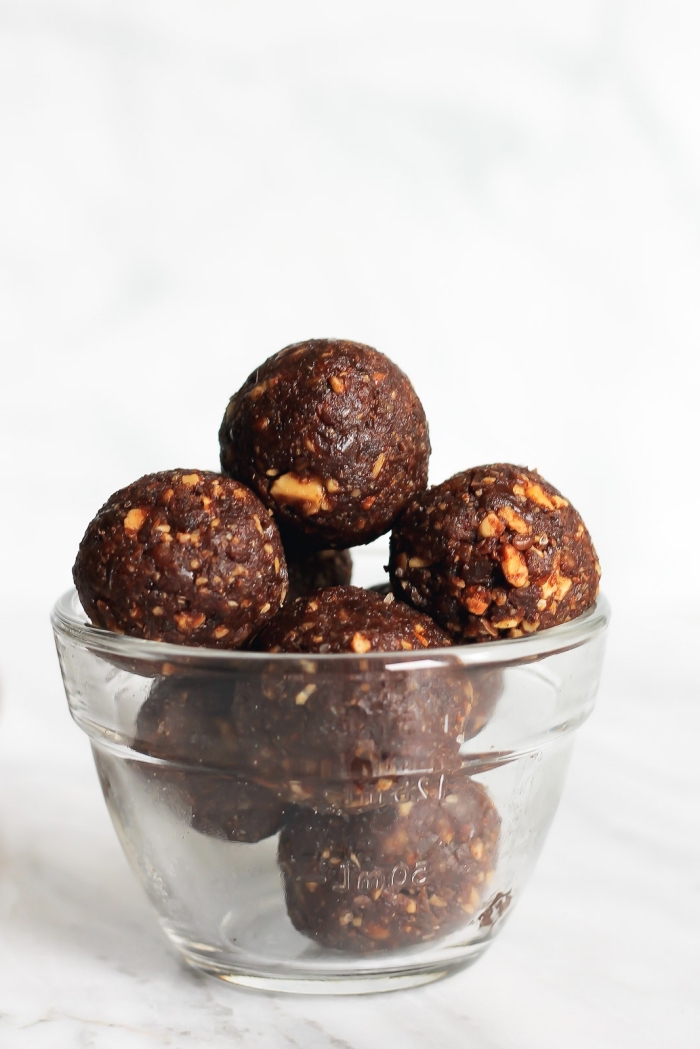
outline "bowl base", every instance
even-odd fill
[[[476,961],[487,947],[488,943],[473,944],[469,949],[462,949],[457,958],[425,965],[409,964],[399,967],[372,970],[364,967],[359,959],[356,966],[322,973],[312,968],[290,966],[283,972],[262,966],[237,963],[221,955],[204,954],[179,942],[177,948],[186,964],[199,972],[237,986],[258,991],[302,995],[353,995],[381,993],[411,988],[434,982],[468,967]]]

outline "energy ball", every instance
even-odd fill
[[[337,586],[325,589],[291,603],[256,637],[253,646],[257,651],[294,653],[345,653],[363,655],[370,652],[408,651],[451,646],[450,637],[428,617],[395,600],[392,595],[383,596],[354,586]]]
[[[161,766],[144,763],[138,767],[143,779],[159,792],[166,807],[181,818],[194,830],[206,836],[234,842],[256,843],[277,833],[283,823],[285,808],[275,794],[257,783],[234,775],[201,770],[185,771],[167,766]]]
[[[506,637],[515,638],[574,619],[594,603],[598,593],[600,568],[590,536],[579,514],[563,496],[536,472],[509,464],[495,464],[467,470],[412,498],[395,527],[391,540],[390,571],[395,594],[435,619],[458,642],[485,641]]]
[[[320,589],[335,586],[345,586],[350,583],[353,567],[351,553],[347,550],[339,550],[331,549],[319,550],[304,540],[300,541],[285,533],[283,537],[283,541],[289,577],[288,603],[299,597],[307,596]]]
[[[322,946],[360,954],[399,949],[447,935],[472,921],[486,892],[496,861],[501,820],[485,788],[462,774],[436,779],[422,798],[351,815],[324,815],[301,809],[292,816],[280,835],[278,856],[283,875],[289,916],[296,929]]]
[[[371,347],[346,340],[318,339],[290,345],[255,370],[229,403],[219,432],[222,471],[249,484],[284,526],[309,537],[320,547],[342,548],[368,543],[389,530],[396,516],[413,494],[426,486],[430,446],[424,410],[407,376],[389,359]]]
[[[262,785],[235,773],[241,758],[241,745],[232,733],[231,707],[235,701],[235,688],[230,682],[208,678],[166,678],[156,681],[138,715],[133,749],[163,761],[176,763],[180,766],[145,763],[139,766],[142,775],[163,793],[165,802],[170,809],[183,814],[191,827],[204,835],[233,841],[254,843],[275,834],[280,828],[284,815],[284,806],[277,795]],[[213,770],[218,767],[231,769],[229,774]]]
[[[356,587],[335,587],[292,602],[255,640],[254,649],[275,655],[248,693],[236,707],[236,734],[250,749],[248,760],[258,776],[281,786],[289,801],[310,805],[324,811],[343,811],[372,807],[402,788],[404,774],[460,768],[459,745],[482,726],[496,697],[490,683],[485,692],[480,681],[475,689],[470,673],[446,652],[432,657],[428,666],[406,662],[372,662],[362,657],[371,652],[406,652],[448,647],[451,639],[428,618],[399,602]],[[312,658],[287,662],[282,673],[276,659],[283,653],[329,654],[344,653],[359,657],[331,670]]]
[[[239,769],[243,750],[242,743],[235,730],[234,708],[241,695],[241,680],[227,674],[219,676],[212,673],[193,676],[172,675],[160,678],[155,681],[138,714],[132,748],[157,759],[190,766],[201,766],[223,770]]]
[[[230,649],[242,646],[284,603],[288,584],[286,563],[279,533],[267,510],[247,487],[227,477],[205,471],[175,470],[147,475],[112,495],[90,524],[81,543],[72,574],[83,608],[95,626],[136,637],[179,644]]]

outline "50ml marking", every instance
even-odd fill
[[[348,892],[379,892],[386,887],[400,889],[408,885],[423,886],[428,880],[428,863],[420,860],[412,868],[402,860],[391,868],[374,867],[368,870],[358,868],[349,861],[345,861],[335,868],[337,879],[332,885],[332,890],[337,893]]]

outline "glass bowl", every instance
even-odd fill
[[[560,798],[575,732],[591,712],[599,682],[609,610],[604,598],[576,621],[522,638],[447,649],[356,655],[295,655],[228,652],[143,641],[92,628],[71,590],[58,601],[51,617],[71,715],[90,738],[104,797],[127,858],[154,905],[164,932],[190,966],[233,983],[268,990],[316,993],[374,992],[429,982],[474,962],[499,932],[520,895],[542,847]]]

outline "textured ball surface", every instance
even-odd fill
[[[360,953],[392,950],[435,939],[468,924],[476,915],[496,863],[501,818],[484,788],[463,774],[437,779],[419,799],[351,815],[324,815],[300,809],[280,833],[279,860],[283,874],[289,916],[295,928],[324,947]]]
[[[288,346],[257,369],[230,401],[220,431],[222,471],[249,485],[285,526],[310,537],[317,545],[341,548],[367,543],[389,530],[394,519],[413,493],[425,487],[430,449],[427,423],[423,408],[407,376],[385,356],[369,346],[343,340],[319,339]]]
[[[232,710],[236,695],[235,681],[202,676],[197,678],[165,677],[155,682],[138,715],[132,749],[176,766],[146,763],[138,766],[142,776],[162,793],[164,803],[185,819],[192,828],[207,836],[240,842],[255,843],[276,833],[283,820],[284,806],[275,792],[238,773],[242,756],[242,746],[232,733]],[[229,775],[218,770],[229,769]]]
[[[224,476],[203,471],[173,470],[145,476],[111,496],[90,524],[81,543],[73,571],[74,581],[83,607],[94,625],[134,637],[190,645],[237,649],[283,605],[288,585],[286,564],[279,532],[267,511],[249,488]]]
[[[450,646],[450,638],[427,617],[388,596],[352,587],[335,587],[292,602],[255,640],[254,648],[274,654],[348,654],[358,658],[335,664],[311,658],[285,664],[283,673],[275,661],[261,671],[258,681],[247,681],[248,697],[236,706],[236,736],[249,742],[249,763],[270,782],[284,783],[290,800],[322,810],[345,811],[375,806],[401,789],[406,775],[418,771],[429,772],[460,768],[460,744],[483,727],[501,691],[501,672],[474,673],[449,655],[449,649],[426,665],[420,663],[373,661],[363,658],[373,651],[402,654]]]
[[[593,544],[581,517],[566,499],[536,472],[509,464],[495,464],[467,470],[412,498],[395,527],[391,538],[390,573],[395,594],[435,619],[457,642],[484,641],[506,637],[518,637],[574,619],[594,603],[598,593],[600,569]]]

